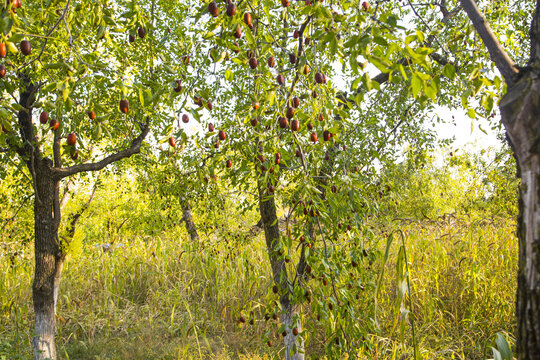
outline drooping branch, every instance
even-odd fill
[[[295,76],[285,100],[285,105],[289,100],[299,79],[299,71],[298,67],[299,63],[298,59],[303,55],[304,47],[304,33],[307,26],[313,17],[310,14],[302,24],[299,30],[298,47],[296,56],[297,60],[293,67],[296,73]]]
[[[142,128],[141,134],[133,140],[129,148],[108,156],[98,162],[81,164],[65,168],[55,168],[51,169],[54,178],[58,180],[81,172],[96,171],[100,170],[112,163],[131,156],[140,152],[140,148],[143,141],[149,132],[149,119],[147,122],[141,126]]]
[[[506,81],[507,85],[513,85],[515,82],[519,72],[513,60],[509,56],[499,42],[486,19],[479,10],[474,0],[460,0],[462,6],[466,12],[474,27],[482,39],[489,53],[492,60]]]

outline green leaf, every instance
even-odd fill
[[[405,80],[408,80],[408,77],[406,73],[405,68],[402,64],[397,64],[397,67],[401,74]]]
[[[194,119],[199,122],[200,122],[200,116],[199,112],[195,109],[191,109],[191,114],[192,114]]]
[[[66,83],[66,87],[63,89],[62,94],[62,95],[64,102],[67,101],[68,98],[71,92],[71,89],[67,85]]]
[[[138,94],[141,107],[144,107],[145,105],[145,100],[142,88],[138,88]]]
[[[210,31],[206,33],[203,38],[206,40],[207,40],[215,36],[216,35],[212,32]]]
[[[421,78],[419,77],[417,72],[414,72],[411,81],[411,85],[412,93],[414,97],[418,97],[423,86],[423,82]]]
[[[5,120],[10,118],[11,116],[7,109],[3,108],[0,108],[0,119]]]
[[[416,30],[416,35],[417,37],[420,42],[424,42],[425,38],[424,33],[422,31],[418,30]]]
[[[372,56],[372,57],[369,58],[371,64],[372,64],[378,68],[381,72],[385,73],[389,72],[389,64],[384,60],[380,58]]]
[[[6,35],[10,32],[13,25],[13,20],[12,18],[7,16],[3,16],[0,20],[0,32],[1,30],[3,34]]]
[[[12,132],[13,130],[13,128],[11,122],[7,119],[1,119],[0,123],[1,123],[4,128],[9,132]]]
[[[98,39],[102,37],[105,33],[106,29],[106,27],[102,25],[100,25],[98,26],[97,37]]]
[[[228,54],[226,51],[222,51],[220,55],[216,61],[216,62],[220,62],[226,58]]]
[[[256,43],[255,39],[252,34],[251,31],[247,26],[248,25],[244,26],[244,33],[246,37],[246,38],[250,45],[256,45]]]
[[[17,43],[24,39],[24,36],[21,34],[15,34],[9,38],[8,41],[13,43]]]
[[[276,98],[276,93],[275,91],[271,91],[267,93],[265,97],[265,103],[268,105],[266,106],[270,106],[274,105]]]
[[[210,51],[210,55],[215,63],[216,61],[217,63],[218,55],[218,50],[216,48],[212,48]]]
[[[378,44],[384,47],[388,47],[388,42],[384,37],[378,36],[374,36],[373,41]]]
[[[451,64],[447,64],[443,67],[443,71],[442,71],[444,76],[452,80],[455,77],[456,73],[455,67]]]
[[[58,63],[58,62],[56,63],[48,63],[44,64],[44,68],[47,69],[61,69],[66,64],[62,63]]]
[[[150,88],[146,88],[144,91],[144,103],[150,105],[153,101],[154,98],[152,94],[152,90]],[[157,94],[156,95],[156,99],[158,99]]]
[[[329,20],[332,20],[332,14],[328,8],[324,6],[320,6],[319,8],[321,9],[321,14]]]
[[[497,336],[496,340],[497,348],[502,358],[502,360],[511,360],[513,359],[513,355],[509,345],[502,333],[498,333]]]
[[[330,35],[330,53],[334,55],[335,54],[336,54],[338,46],[338,41],[335,32],[331,32]]]
[[[372,81],[368,73],[364,73],[363,78],[362,76],[362,81],[364,85],[364,86],[368,92],[372,89]]]
[[[362,80],[362,78],[358,77],[360,78],[356,78],[353,82],[351,86],[351,90],[353,91],[357,91],[356,90]]]
[[[6,41],[7,48],[11,54],[12,53],[15,54],[19,52],[19,51],[16,45],[12,42],[8,41],[7,43]]]
[[[405,39],[405,41],[404,41],[406,45],[407,45],[414,41],[415,39],[416,41],[416,35],[408,35]]]
[[[232,71],[228,68],[225,72],[225,79],[228,81],[232,81],[234,77],[234,75]]]
[[[493,109],[494,105],[494,100],[493,96],[490,95],[486,95],[486,100],[483,106],[485,106],[484,107],[488,113],[491,113]]]
[[[426,95],[427,96],[433,100],[436,100],[437,90],[433,84],[434,83],[429,83],[424,85],[424,91]]]
[[[232,61],[237,64],[239,65],[243,65],[247,62],[243,60],[236,57],[235,57],[231,59],[233,60]]]

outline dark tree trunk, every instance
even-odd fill
[[[32,342],[35,360],[56,359],[55,338],[55,324],[56,302],[58,295],[58,290],[64,258],[58,237],[58,229],[60,222],[59,183],[60,178],[54,176],[53,161],[48,158],[42,158],[32,124],[32,109],[38,89],[25,74],[21,74],[21,81],[25,86],[20,95],[20,104],[23,108],[18,114],[18,123],[23,145],[16,150],[25,161],[32,178],[34,190],[35,265],[32,291],[35,320],[34,336]],[[53,146],[55,154],[59,154],[59,136],[55,133],[55,142]]]
[[[182,220],[185,224],[186,230],[190,236],[192,243],[198,243],[199,237],[193,218],[191,207],[188,202],[186,202],[181,205],[183,213]]]
[[[264,229],[268,255],[271,265],[274,284],[278,285],[280,298],[279,298],[282,309],[281,320],[285,327],[286,335],[284,339],[285,347],[285,360],[304,360],[304,345],[301,337],[293,335],[293,329],[296,327],[299,332],[301,331],[301,324],[295,304],[292,303],[289,287],[289,279],[284,259],[278,255],[278,248],[280,237],[280,233],[274,196],[267,196],[265,193],[266,186],[259,180],[259,206]]]
[[[516,312],[518,322],[517,349],[519,359],[540,359],[540,200],[540,72],[536,69],[525,72],[518,82],[510,87],[500,103],[502,117],[518,166],[518,175],[521,179],[517,236],[519,241],[519,256],[518,281]]]
[[[59,219],[54,217],[53,209],[55,198],[57,199],[58,183],[52,179],[50,172],[53,163],[48,159],[34,161],[35,179],[35,202],[34,206],[35,228],[35,269],[33,287],[33,298],[35,318],[35,335],[33,339],[34,358],[37,360],[56,359],[55,338],[55,322],[56,304],[60,279],[64,257],[58,239],[58,229]]]
[[[61,205],[59,199],[59,182],[64,178],[82,172],[97,171],[114,162],[130,156],[139,152],[142,143],[149,131],[149,119],[144,123],[140,123],[141,133],[138,137],[132,140],[130,147],[110,155],[95,163],[83,163],[66,168],[62,168],[61,151],[61,131],[55,131],[52,145],[54,161],[42,155],[34,129],[32,121],[32,112],[38,88],[25,73],[18,73],[22,85],[19,102],[22,108],[18,113],[18,122],[21,141],[10,140],[9,145],[21,158],[26,164],[32,179],[34,192],[35,248],[35,265],[33,287],[33,298],[35,321],[35,328],[32,343],[35,360],[56,360],[55,337],[55,314],[63,263],[65,258],[59,240],[58,231],[61,219]]]

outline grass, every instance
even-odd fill
[[[442,358],[450,358],[452,353],[456,358],[469,359],[485,359],[492,356],[491,347],[498,332],[514,333],[515,327],[514,311],[517,265],[517,240],[513,237],[514,221],[499,218],[496,222],[486,220],[469,223],[461,219],[451,218],[429,224],[416,222],[400,226],[406,235],[406,245],[411,274],[412,313],[417,329],[417,339],[426,359],[441,354]],[[383,308],[390,309],[396,295],[390,280],[396,276],[392,271],[394,265],[389,263],[385,286]],[[396,314],[386,311],[386,323],[389,323]]]
[[[115,245],[111,251],[104,252],[93,244],[86,244],[66,262],[62,279],[57,318],[57,347],[60,359],[277,359],[282,355],[280,338],[274,334],[272,348],[260,341],[273,326],[262,319],[270,287],[269,268],[262,235],[234,246],[226,244],[221,236],[202,237],[200,245],[190,244],[187,235],[179,227],[161,234],[123,239],[124,246]],[[395,229],[403,230],[410,269],[412,302],[404,305],[412,311],[409,316],[414,322],[421,359],[484,359],[490,357],[497,332],[513,335],[515,328],[514,310],[517,262],[517,241],[513,235],[514,219],[468,222],[462,219],[447,218],[432,222],[398,222],[374,225],[381,249],[388,233]],[[33,263],[31,246],[26,246],[12,264],[4,254],[0,263],[0,359],[29,359],[32,321],[31,290]],[[396,291],[396,263],[399,244],[394,243],[386,266],[378,306],[380,331],[367,337],[364,348],[358,350],[361,359],[406,359],[412,356],[412,340],[410,323],[404,323],[404,331],[401,337],[398,323],[400,296]],[[308,358],[324,358],[323,348],[314,341],[307,345]],[[252,310],[256,318],[255,325],[238,325],[236,319],[240,313],[247,315]]]

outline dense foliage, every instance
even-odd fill
[[[36,238],[36,265],[33,298],[35,304],[51,303],[35,311],[48,318],[46,331],[36,325],[37,343],[49,344],[54,337],[54,312],[63,261],[68,254],[82,253],[86,243],[108,248],[165,233],[178,234],[183,222],[202,257],[224,254],[230,259],[259,231],[265,231],[268,290],[254,303],[240,305],[234,312],[239,323],[248,323],[255,313],[282,320],[264,328],[257,338],[270,346],[277,332],[285,339],[285,358],[301,352],[315,342],[331,359],[354,354],[365,347],[367,338],[381,330],[376,314],[384,267],[399,232],[394,226],[379,232],[378,224],[452,217],[475,219],[516,216],[514,163],[507,150],[488,155],[460,152],[437,159],[435,150],[449,142],[437,140],[433,127],[448,119],[440,113],[459,107],[472,119],[483,117],[497,129],[496,106],[505,85],[456,0],[427,5],[387,1],[258,1],[246,2],[154,0],[143,4],[132,1],[30,1],[8,0],[0,12],[0,122],[0,170],[4,250],[14,264]],[[484,4],[486,15],[514,58],[523,60],[528,54],[526,25],[520,19],[533,12],[533,1]],[[397,256],[401,325],[410,324],[411,290],[404,238]],[[216,236],[218,245],[199,244],[199,234]],[[104,188],[110,195],[109,200],[93,200]],[[79,219],[86,220],[85,232],[76,232]],[[140,152],[141,156],[119,164],[120,160]],[[249,224],[236,224],[241,216],[249,218]],[[117,162],[102,174],[91,173]],[[414,355],[419,352],[413,335]]]

